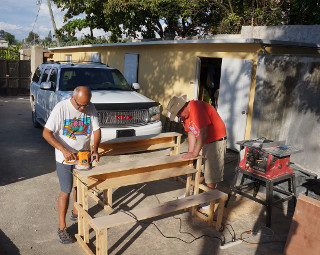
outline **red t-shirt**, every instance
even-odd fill
[[[207,103],[202,101],[196,101],[192,100],[189,104],[190,104],[190,113],[187,119],[183,120],[185,129],[185,131],[189,132],[191,131],[195,136],[197,140],[200,133],[200,129],[208,125],[208,136],[205,143],[209,143],[220,139],[226,136],[226,130],[225,125],[221,118],[217,112],[214,107]]]

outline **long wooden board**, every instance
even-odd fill
[[[98,175],[107,173],[120,172],[125,170],[129,170],[133,169],[153,167],[157,165],[164,165],[173,163],[178,162],[183,163],[181,162],[185,162],[185,165],[192,164],[193,160],[195,159],[202,158],[202,156],[194,157],[196,158],[187,159],[183,159],[182,160],[181,155],[175,155],[171,156],[165,156],[161,157],[130,161],[122,162],[118,162],[116,163],[112,162],[94,167],[93,169],[87,171],[83,171],[75,170],[76,171],[78,176],[81,177],[97,176]]]
[[[100,155],[104,156],[107,155],[111,156],[112,155],[117,155],[138,152],[161,149],[169,148],[173,149],[180,146],[180,142],[182,134],[174,132],[169,132],[167,133],[162,133],[158,135],[154,135],[131,137],[119,138],[107,141],[100,143],[98,151]],[[177,137],[177,142],[175,141]]]
[[[179,199],[175,200],[150,208],[141,208],[132,210],[126,213],[122,212],[115,214],[96,218],[91,221],[95,228],[102,229],[114,227],[134,222],[138,220],[142,220],[154,217],[172,212],[177,211],[194,206],[220,198],[224,198],[228,195],[216,189],[208,192],[203,193],[196,195],[190,196],[183,199]]]
[[[153,170],[146,172],[136,173],[129,175],[125,175],[113,177],[110,175],[109,179],[104,176],[100,180],[93,177],[88,177],[86,183],[90,188],[94,188],[98,190],[104,190],[106,189],[132,185],[142,183],[154,181],[182,175],[195,173],[198,171],[194,168],[189,166],[185,166],[177,168],[170,168],[157,170]]]

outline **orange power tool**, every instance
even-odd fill
[[[90,151],[82,150],[78,152],[76,156],[77,156],[77,160],[75,161],[69,161],[65,160],[65,161],[67,164],[71,164],[75,165],[75,168],[79,170],[89,170],[91,168],[90,159],[91,156]]]

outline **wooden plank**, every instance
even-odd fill
[[[170,148],[174,148],[178,146],[175,143],[171,142],[169,143],[168,143],[148,145],[140,144],[142,145],[136,144],[131,146],[123,147],[117,148],[119,147],[113,146],[107,146],[107,145],[99,147],[99,148],[98,152],[100,156],[111,156],[127,154],[138,152],[148,151],[153,150]]]
[[[83,240],[79,234],[75,234],[75,237],[78,243],[83,249],[87,255],[94,255],[94,254],[88,246]]]
[[[154,136],[155,135],[132,137],[119,138],[110,140],[100,143],[98,150],[100,155],[116,155],[137,152],[167,148],[173,147],[178,147],[177,150],[179,150],[181,138],[182,134],[174,132],[168,133],[162,133],[158,135]],[[175,143],[175,138],[177,138],[177,143]]]
[[[87,183],[89,187],[93,187],[99,190],[103,190],[111,188],[115,188],[125,186],[131,185],[148,182],[172,177],[181,175],[195,173],[197,170],[192,167],[188,166],[183,166],[185,167],[163,169],[152,171],[139,173],[137,174],[127,175],[116,177],[103,178],[103,180],[98,180],[91,177],[88,178]]]
[[[101,174],[119,172],[127,170],[129,171],[133,169],[145,168],[157,166],[161,166],[169,165],[171,164],[180,162],[180,163],[184,162],[186,164],[184,165],[192,164],[194,159],[198,159],[203,157],[201,156],[189,159],[185,159],[181,158],[181,155],[174,155],[172,156],[166,156],[141,160],[128,161],[124,162],[120,162],[115,163],[113,162],[102,165],[100,165],[94,168],[87,171],[82,171],[74,170],[77,171],[77,176],[83,177],[96,176]]]
[[[298,198],[295,210],[291,224],[285,247],[284,252],[285,255],[299,255],[297,254],[320,255],[320,223],[319,219],[320,211],[320,201],[311,198],[300,194]]]
[[[108,143],[121,143],[129,141],[134,141],[147,139],[149,140],[153,140],[165,137],[181,137],[182,135],[181,133],[173,132],[168,132],[164,133],[161,133],[157,135],[149,135],[141,136],[125,137],[113,139],[112,140],[102,141],[101,144]]]
[[[132,210],[127,213],[123,212],[120,212],[116,214],[100,217],[92,220],[92,224],[98,229],[109,228],[125,224],[134,222],[137,220],[141,220],[153,217],[180,210],[217,199],[228,195],[218,190],[211,190],[211,191],[203,193],[196,195],[190,196],[172,201],[156,206],[152,208],[141,208]]]

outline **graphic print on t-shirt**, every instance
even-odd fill
[[[86,117],[88,118],[82,118],[76,119],[76,118],[65,120],[64,123],[63,135],[65,135],[70,138],[74,140],[76,140],[76,136],[81,135],[89,135],[90,131],[90,127],[91,121],[90,117]]]
[[[194,121],[190,121],[190,124],[189,122],[187,127],[188,129],[189,130],[194,134],[197,139],[199,136],[200,131],[199,128]]]

